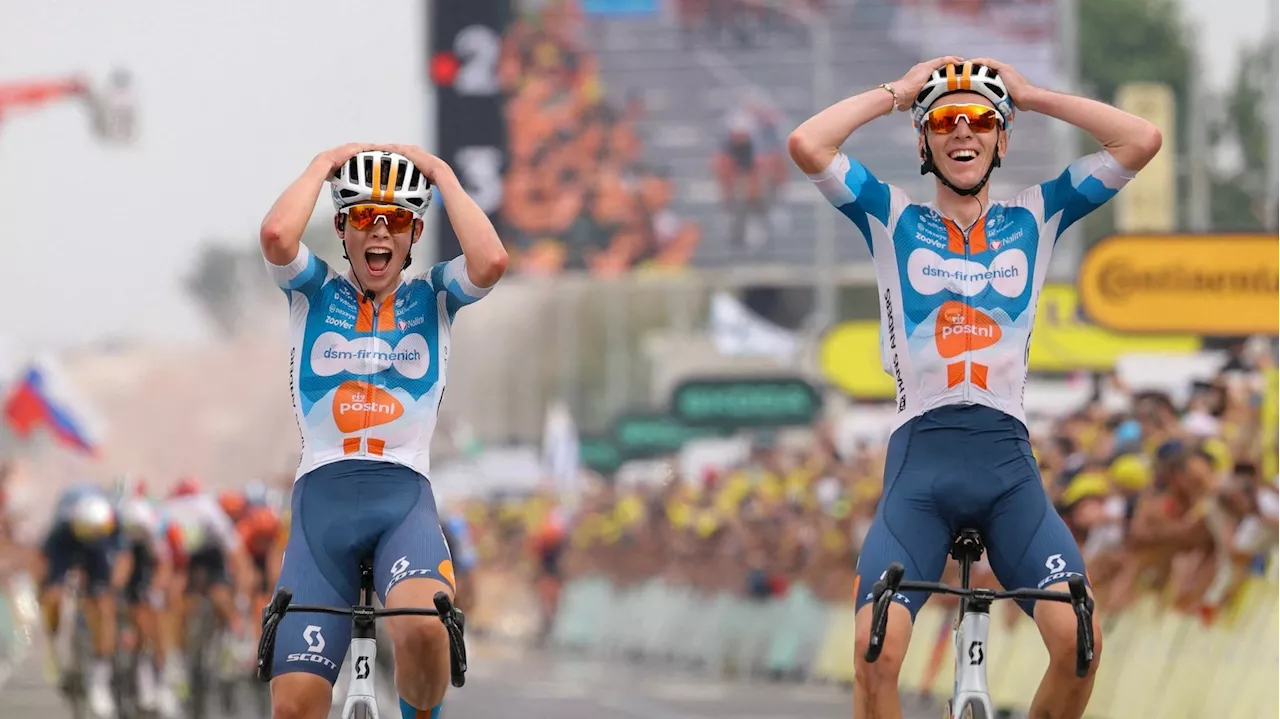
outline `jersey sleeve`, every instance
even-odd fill
[[[1066,229],[1111,199],[1131,180],[1136,176],[1136,172],[1123,167],[1105,149],[1075,161],[1056,178],[1025,191],[1020,197],[1024,202],[1017,203],[1029,206],[1035,202],[1037,194],[1043,206],[1043,215],[1039,218],[1046,227],[1056,226],[1054,237],[1055,242]]]
[[[869,221],[874,220],[884,227],[890,227],[892,187],[880,181],[866,167],[839,151],[825,171],[809,176],[828,201],[855,224],[863,234],[869,250],[874,255],[873,238]]]
[[[477,302],[488,294],[492,288],[482,288],[473,283],[467,274],[465,256],[460,255],[449,261],[439,263],[433,266],[430,273],[431,283],[436,292],[447,292],[446,308],[451,321],[461,307]]]
[[[329,273],[329,265],[300,243],[297,255],[288,265],[275,265],[264,257],[264,262],[270,275],[280,289],[287,295],[292,292],[300,292],[308,298],[312,297],[324,283]]]

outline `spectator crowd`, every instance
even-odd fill
[[[697,225],[676,215],[670,207],[675,185],[661,170],[645,165],[637,124],[644,112],[643,104],[634,96],[621,103],[609,101],[600,77],[597,57],[589,45],[583,12],[575,0],[552,0],[515,20],[505,34],[499,68],[500,81],[508,99],[506,107],[510,157],[505,179],[501,232],[520,269],[533,274],[585,269],[597,275],[616,275],[637,266],[679,267],[688,264],[701,236]]]
[[[1276,483],[1276,382],[1274,349],[1251,355],[1237,353],[1211,382],[1199,383],[1181,403],[1162,392],[1128,392],[1111,377],[1102,378],[1097,398],[1034,432],[1033,444],[1048,493],[1083,549],[1102,611],[1115,613],[1146,592],[1155,592],[1169,608],[1212,622],[1230,609],[1234,590],[1252,574],[1263,574],[1273,557],[1280,514]],[[711,591],[727,590],[758,599],[784,596],[792,584],[803,583],[822,600],[841,604],[852,597],[857,556],[880,497],[885,447],[864,443],[842,453],[830,425],[819,425],[800,446],[762,437],[741,465],[650,485],[622,486],[600,480],[563,521],[565,539],[559,569],[564,576],[603,575],[624,586],[656,576]],[[469,509],[484,564],[541,566],[546,530],[564,512],[550,495],[475,501]],[[998,587],[989,570],[981,566],[974,582]]]

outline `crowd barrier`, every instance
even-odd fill
[[[24,574],[4,580],[0,577],[0,689],[6,684],[13,671],[26,657],[33,641],[38,622],[38,605],[34,586]]]
[[[724,593],[706,594],[656,579],[623,590],[600,578],[581,578],[565,585],[551,640],[559,647],[603,657],[637,657],[678,663],[726,677],[770,677],[851,683],[854,671],[854,612],[851,604],[825,605],[804,585],[793,586],[785,598],[753,602]],[[1198,620],[1162,609],[1155,597],[1147,597],[1123,613],[1103,618],[1104,646],[1101,665],[1088,715],[1092,719],[1128,719],[1132,717],[1252,719],[1278,716],[1277,675],[1280,665],[1277,585],[1274,580],[1252,579],[1241,589],[1229,612],[1208,628]],[[1047,655],[1035,624],[1021,615],[1011,624],[997,611],[990,626],[989,675],[992,698],[1002,709],[1027,710],[1047,663]],[[953,620],[953,614],[934,601],[919,611],[900,681],[904,692],[925,690],[945,699],[951,693],[953,668],[949,654],[931,687],[920,686],[935,640]]]

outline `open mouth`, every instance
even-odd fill
[[[370,271],[375,274],[380,274],[388,268],[392,257],[391,249],[378,247],[365,250],[366,263]]]
[[[959,149],[951,152],[948,155],[951,159],[957,162],[966,163],[976,159],[978,155],[977,150],[967,149]]]

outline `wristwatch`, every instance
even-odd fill
[[[881,83],[878,87],[890,93],[893,99],[893,104],[891,108],[883,114],[885,115],[891,115],[896,110],[900,109],[898,92],[888,83]]]

